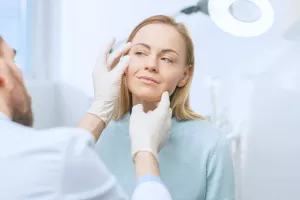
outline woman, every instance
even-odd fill
[[[111,172],[115,174],[124,189],[131,195],[135,185],[135,172],[133,163],[129,160],[131,156],[129,132],[128,128],[130,111],[133,105],[141,102],[146,112],[154,109],[164,91],[168,91],[171,96],[171,107],[173,111],[173,116],[171,134],[165,145],[159,154],[159,159],[161,175],[174,200],[229,200],[234,199],[234,176],[232,159],[227,140],[219,130],[210,124],[201,116],[192,111],[189,105],[189,93],[194,71],[194,50],[193,43],[184,24],[176,23],[173,19],[166,16],[159,15],[151,17],[143,21],[133,30],[128,39],[133,44],[129,54],[131,58],[128,68],[122,79],[121,94],[119,102],[119,107],[115,115],[115,120],[108,125],[97,142],[96,149]]]

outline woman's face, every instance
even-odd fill
[[[184,40],[178,31],[171,26],[163,24],[149,24],[140,29],[132,40],[133,46],[129,53],[131,60],[128,68],[126,74],[127,85],[133,96],[145,101],[159,101],[163,92],[168,91],[171,95],[177,86],[181,87],[186,84],[189,77],[189,71],[186,62],[186,45]]]

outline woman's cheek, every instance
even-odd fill
[[[138,71],[141,67],[142,66],[141,62],[140,62],[136,60],[132,59],[129,64],[128,69],[127,67],[128,73],[134,73]]]
[[[175,91],[177,84],[177,83],[174,79],[173,77],[165,77],[165,81],[164,90],[169,92],[169,94],[171,94]]]
[[[125,72],[126,75],[129,75],[134,69],[134,62],[131,60],[129,63],[129,64]]]

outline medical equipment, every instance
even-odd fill
[[[274,21],[274,12],[272,6],[268,0],[211,0],[200,0],[196,6],[192,6],[184,9],[179,12],[176,16],[182,13],[188,15],[193,14],[191,13],[201,12],[209,16],[215,24],[219,26],[222,30],[231,34],[235,36],[246,37],[252,37],[260,35],[270,29]],[[259,19],[253,22],[245,22],[238,20],[232,15],[232,11],[231,6],[240,2],[250,2],[257,6],[260,10],[261,15],[260,15]]]
[[[235,36],[248,37],[252,37],[260,35],[270,29],[274,21],[274,12],[271,5],[268,0],[243,0],[254,3],[261,11],[261,15],[259,19],[251,23],[238,20],[230,13],[230,7],[235,3],[240,1],[238,0],[209,0],[208,6],[209,14],[214,23],[216,23],[222,30],[231,34]]]
[[[273,24],[274,20],[274,12],[269,0],[201,0],[195,5],[184,8],[172,15],[175,18],[182,15],[191,15],[199,12],[205,15],[210,17],[215,24],[225,32],[235,36],[244,37],[252,37],[260,35],[269,30]],[[232,11],[231,6],[236,3],[241,1],[246,2],[251,2],[257,6],[260,10],[261,15],[259,19],[253,22],[245,22],[238,20],[232,15]],[[126,39],[124,39],[114,45],[114,49],[115,49],[126,41]]]

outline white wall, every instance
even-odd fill
[[[54,127],[60,125],[61,118],[61,114],[59,108],[58,110],[59,104],[59,98],[56,85],[52,82],[44,81],[26,81],[26,86],[28,89],[28,91],[31,95],[33,104],[32,105],[34,116],[34,127],[40,129],[42,129]]]
[[[299,126],[300,110],[300,57],[299,59],[300,46],[294,45],[289,48],[285,53],[277,57],[271,68],[264,73],[257,77],[251,106],[250,128],[247,136],[247,142],[246,147],[243,152],[246,158],[244,165],[242,181],[242,200],[264,200],[268,199],[277,200],[287,199],[292,200],[298,200],[300,197],[299,185],[300,175],[299,169],[300,165],[299,157],[300,153],[300,130]]]
[[[92,102],[92,98],[87,96],[84,92],[66,83],[59,83],[57,88],[57,92],[59,97],[59,106],[57,110],[61,111],[60,112],[60,125],[63,126],[74,126],[78,124],[78,123],[82,118],[91,104]]]

